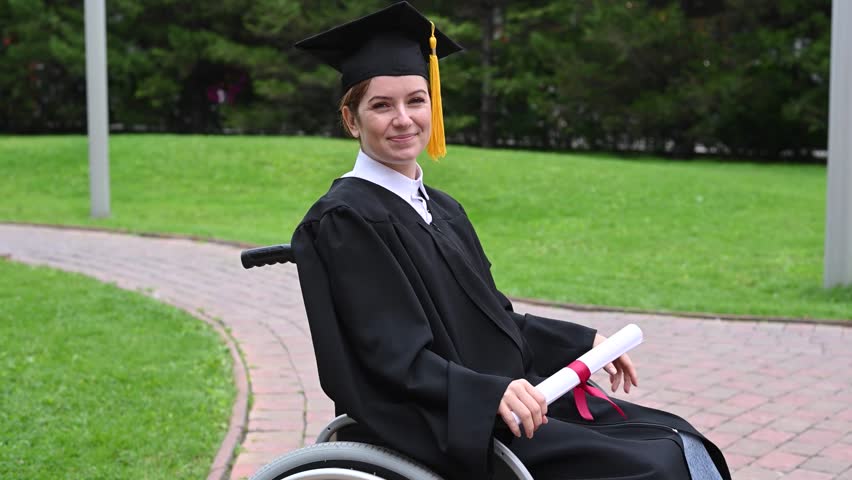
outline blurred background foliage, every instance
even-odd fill
[[[451,143],[535,149],[643,152],[685,158],[704,153],[741,159],[816,161],[812,153],[826,147],[827,129],[831,0],[470,0],[411,1],[468,51],[446,59],[441,66],[446,120]],[[290,47],[295,41],[392,3],[378,0],[221,0],[213,3],[184,0],[107,0],[108,62],[111,130],[118,131],[275,134],[342,135],[334,110],[340,93],[337,73]],[[85,131],[85,66],[83,2],[76,0],[0,0],[0,133],[80,133]]]

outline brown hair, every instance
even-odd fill
[[[352,134],[343,115],[343,106],[347,107],[352,113],[353,117],[357,120],[358,107],[366,94],[372,79],[366,79],[349,88],[345,94],[342,97],[339,104],[339,111],[341,115],[341,123],[345,133],[351,137]]]

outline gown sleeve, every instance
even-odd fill
[[[319,298],[315,295],[318,283],[311,280],[312,272],[302,271],[303,255],[314,266],[324,266],[327,283],[342,338],[352,357],[342,360],[356,363],[354,371],[365,376],[362,382],[341,378],[326,378],[335,402],[356,410],[355,417],[396,448],[428,463],[435,460],[432,450],[437,449],[471,472],[486,472],[497,411],[502,396],[512,379],[505,377],[478,373],[441,357],[429,349],[433,338],[427,317],[401,267],[374,226],[348,207],[342,206],[325,213],[308,235],[307,229],[300,227],[294,236],[300,277],[313,335],[324,335],[314,331],[314,320],[310,303]],[[418,433],[428,431],[428,438],[418,438]],[[323,362],[318,351],[318,365]],[[348,386],[336,389],[334,384]]]
[[[533,353],[533,369],[540,375],[544,377],[550,376],[591,349],[598,330],[571,322],[515,312],[511,301],[497,289],[496,284],[490,271],[491,264],[486,255],[473,226],[468,220],[469,228],[487,280],[505,309],[518,326],[523,336]]]
[[[528,343],[533,353],[533,368],[540,375],[546,377],[555,373],[591,349],[597,332],[595,329],[567,321],[551,319],[530,314],[521,314],[514,312],[511,301],[498,291],[505,308],[518,325],[524,338]]]

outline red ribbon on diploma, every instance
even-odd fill
[[[574,397],[576,406],[581,416],[586,420],[592,421],[594,419],[588,407],[585,395],[587,393],[592,396],[603,399],[610,403],[622,417],[627,418],[625,414],[620,407],[613,402],[606,394],[599,389],[587,384],[587,381],[591,378],[591,373],[587,365],[577,359],[567,366],[577,374],[580,380],[580,384],[574,389]]]

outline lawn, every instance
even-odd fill
[[[154,479],[205,478],[226,430],[234,395],[231,356],[217,334],[202,321],[136,293],[127,292],[80,275],[26,266],[0,260],[0,479],[52,479],[56,478],[111,479],[125,478]]]
[[[490,257],[498,284],[507,294],[576,303],[659,310],[852,319],[852,288],[821,289],[825,206],[825,167],[809,165],[768,165],[706,161],[679,162],[598,155],[489,150],[450,146],[448,157],[438,163],[422,160],[428,184],[451,193],[466,206]],[[289,241],[292,231],[310,204],[326,190],[332,179],[350,169],[357,149],[354,141],[297,137],[222,137],[155,135],[118,135],[111,138],[112,217],[106,221],[89,219],[86,138],[78,136],[40,137],[0,137],[0,220],[89,225],[143,232],[172,232],[265,244]]]

